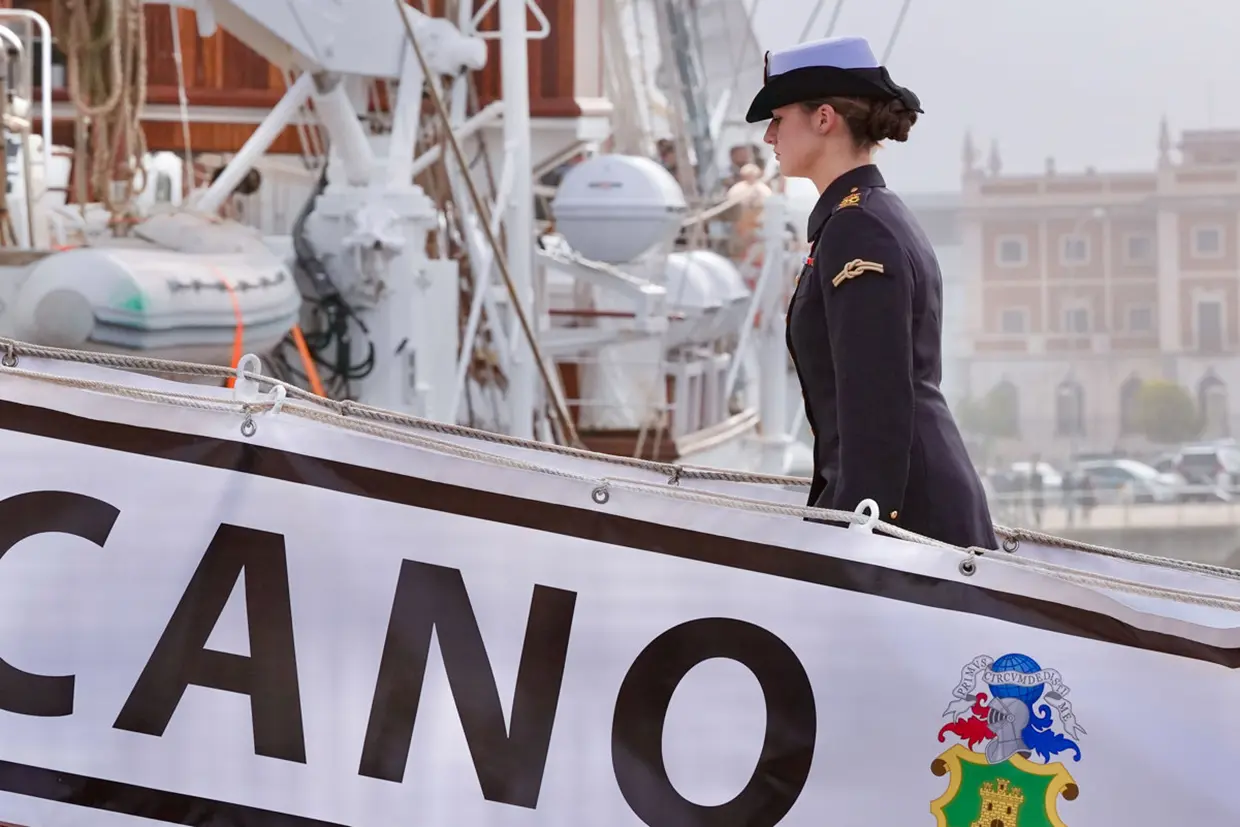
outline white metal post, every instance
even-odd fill
[[[481,318],[481,314],[491,288],[495,257],[492,251],[483,245],[473,245],[481,251],[478,258],[470,257],[474,271],[474,289],[465,331],[462,337],[451,407],[452,411],[458,411],[465,392],[469,367],[472,362],[473,350]],[[506,198],[512,187],[512,168],[505,159],[499,183],[499,199]],[[498,238],[500,227],[500,215],[498,209],[493,213],[491,225],[493,235]],[[508,352],[500,346],[501,361]],[[472,228],[467,228],[467,232],[472,232]]]
[[[767,267],[767,278],[761,289],[762,320],[759,332],[759,408],[763,438],[762,470],[766,473],[782,474],[786,472],[787,448],[793,438],[786,432],[788,395],[788,357],[786,347],[786,316],[783,301],[790,270],[785,248],[786,196],[776,193],[764,201],[763,209],[764,263]]]
[[[220,208],[253,166],[266,152],[275,140],[295,116],[314,90],[314,83],[310,73],[303,73],[259,125],[216,179],[198,201],[197,209],[206,213],[214,213]]]
[[[49,24],[45,17],[37,12],[25,9],[0,9],[0,20],[8,18],[18,18],[28,20],[39,30],[41,41],[41,73],[42,77],[41,88],[41,129],[43,141],[42,151],[44,167],[44,181],[46,182],[50,170],[53,146],[52,139],[52,36]]]
[[[492,102],[475,114],[462,122],[453,130],[459,142],[469,138],[502,118],[503,104],[499,102]],[[443,144],[437,144],[425,151],[414,160],[410,168],[410,177],[415,177],[443,158]],[[455,110],[458,95],[454,87],[453,96],[453,109]],[[465,87],[461,84],[462,94],[458,96],[464,99]],[[467,208],[467,203],[458,207]],[[459,123],[453,116],[453,123]]]
[[[348,183],[354,186],[368,186],[374,174],[375,159],[371,144],[359,119],[358,110],[350,98],[345,76],[316,73],[313,77],[315,111],[321,123],[328,133],[331,143],[331,154],[340,160]]]
[[[538,327],[533,311],[533,235],[534,229],[530,115],[529,106],[527,0],[499,0],[500,20],[502,90],[504,106],[503,128],[506,154],[513,173],[513,183],[506,212],[507,260],[516,291],[515,301],[520,301],[536,331]],[[519,438],[532,439],[538,375],[531,347],[525,342],[515,311],[511,311],[508,318],[514,356],[508,391],[510,434]]]
[[[413,153],[416,147],[420,125],[425,76],[411,46],[407,45],[404,57],[388,150],[388,187],[402,188],[413,183]]]

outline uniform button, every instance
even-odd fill
[[[894,520],[898,518],[898,512],[893,510],[890,514],[890,519]]]

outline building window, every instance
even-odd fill
[[[1090,313],[1088,307],[1072,307],[1064,310],[1064,328],[1065,332],[1075,334],[1086,334],[1090,332]]]
[[[1211,353],[1218,353],[1224,350],[1224,332],[1225,328],[1223,302],[1215,300],[1204,300],[1196,303],[1196,330],[1197,348],[1200,352]]]
[[[1066,235],[1061,238],[1060,253],[1060,263],[1065,266],[1076,266],[1088,264],[1090,255],[1090,246],[1088,237],[1078,235]]]
[[[1212,226],[1194,228],[1192,238],[1192,252],[1194,257],[1201,258],[1220,258],[1223,254],[1223,233],[1221,227]]]
[[[1138,333],[1146,333],[1153,332],[1154,328],[1153,313],[1153,308],[1145,306],[1137,306],[1128,309],[1127,320],[1127,328],[1129,332]]]
[[[1154,256],[1153,238],[1149,235],[1143,234],[1133,234],[1126,237],[1124,250],[1125,262],[1131,264],[1149,264],[1153,262]]]
[[[1074,437],[1084,435],[1084,391],[1081,385],[1073,380],[1066,380],[1060,383],[1056,393],[1056,432],[1058,436]]]
[[[1003,267],[1018,267],[1025,266],[1028,262],[1028,244],[1026,238],[1019,236],[1007,236],[996,239],[995,256],[996,264]]]
[[[1000,320],[1001,324],[1001,332],[1005,334],[1023,334],[1027,332],[1028,324],[1028,312],[1024,309],[1007,309],[1002,311]]]

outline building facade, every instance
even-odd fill
[[[1231,434],[1233,398],[1240,386],[1240,131],[1188,131],[1175,146],[1164,122],[1156,162],[1147,171],[1059,173],[1050,160],[1042,175],[1004,175],[996,148],[984,167],[966,139],[961,220],[962,284],[972,298],[961,306],[968,311],[965,395],[970,401],[987,400],[991,427],[1013,443],[1009,448],[1059,457],[1140,445],[1135,407],[1138,390],[1145,381],[1166,380],[1184,387],[1196,404],[1204,438]]]

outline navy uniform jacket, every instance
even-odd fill
[[[992,549],[998,547],[984,492],[941,391],[941,273],[931,244],[904,203],[887,189],[877,166],[867,165],[843,174],[825,190],[810,217],[808,237],[813,245],[788,307],[787,342],[802,387],[808,421],[814,435],[815,474],[809,497],[809,505],[852,512],[866,497],[878,502],[882,520],[946,543]]]

